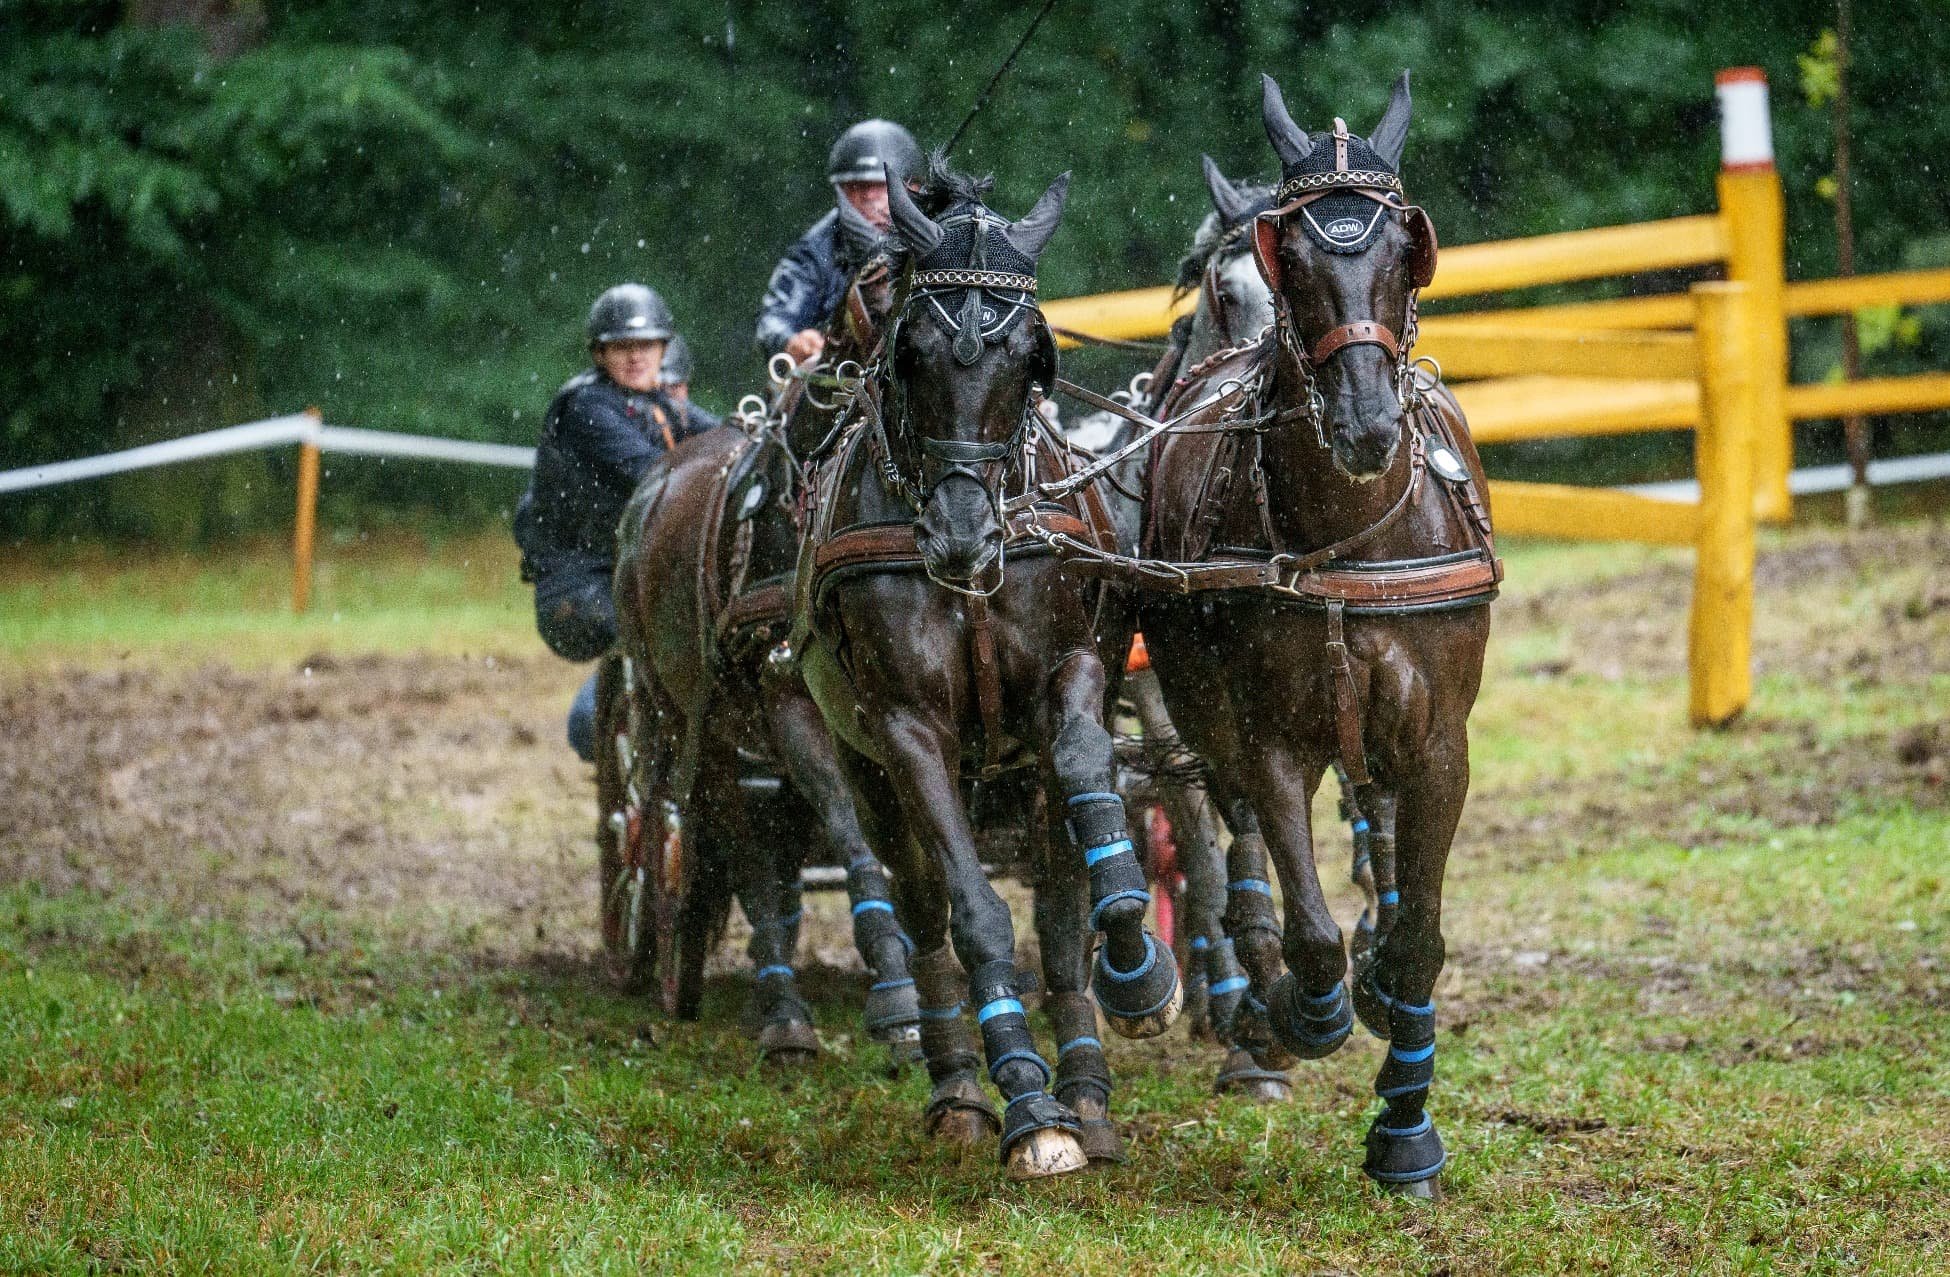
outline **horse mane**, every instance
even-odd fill
[[[929,217],[938,217],[960,203],[985,203],[986,196],[994,189],[995,179],[991,173],[979,177],[962,173],[950,168],[945,150],[937,147],[929,156],[926,186],[917,196],[916,203]]]
[[[1198,287],[1207,267],[1224,250],[1240,241],[1234,233],[1250,222],[1251,216],[1271,208],[1276,187],[1270,184],[1240,182],[1234,187],[1240,194],[1249,198],[1251,202],[1247,217],[1231,225],[1225,225],[1216,209],[1208,213],[1196,231],[1192,244],[1178,266],[1173,295],[1174,302]]]

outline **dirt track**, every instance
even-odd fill
[[[321,653],[279,670],[246,672],[219,665],[79,671],[0,680],[1,881],[125,893],[187,913],[219,911],[262,924],[303,928],[308,918],[352,913],[414,942],[526,954],[587,954],[594,938],[590,781],[561,739],[561,715],[577,673],[549,657],[333,656]],[[1555,781],[1514,786],[1481,768],[1457,856],[1511,866],[1648,829],[1711,840],[1700,815],[1758,813],[1820,825],[1848,795],[1871,792],[1942,803],[1950,732],[1943,719],[1839,749],[1802,725],[1771,721],[1762,705],[1734,730],[1798,752],[1816,780],[1758,765],[1690,779],[1683,804],[1670,787]],[[1761,561],[1760,676],[1783,670],[1858,687],[1921,682],[1950,666],[1950,533],[1914,525],[1901,534],[1855,543],[1804,533]],[[1493,673],[1479,722],[1495,724],[1501,679],[1533,695],[1576,676],[1682,675],[1687,571],[1657,568],[1592,587],[1513,591],[1497,616],[1499,645],[1560,634],[1559,656]],[[838,900],[814,908],[813,960],[853,966]],[[1838,627],[1832,618],[1874,582],[1906,578],[1896,602],[1870,602],[1856,624]],[[1323,838],[1323,859],[1341,859],[1341,836]],[[729,945],[718,962],[740,961]]]

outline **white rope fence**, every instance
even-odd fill
[[[325,453],[447,461],[532,469],[534,448],[326,425],[310,413],[298,413],[205,432],[97,456],[0,471],[0,494],[26,490],[211,457],[306,443]]]

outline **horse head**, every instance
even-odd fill
[[[1272,296],[1256,268],[1251,250],[1251,230],[1255,217],[1272,208],[1274,188],[1270,185],[1230,181],[1209,156],[1202,157],[1205,180],[1214,207],[1197,230],[1190,250],[1180,263],[1176,286],[1179,296],[1197,289],[1199,297],[1182,365],[1189,367],[1218,350],[1252,339],[1274,320]]]
[[[1370,480],[1389,469],[1403,436],[1409,387],[1407,359],[1413,331],[1415,294],[1433,275],[1437,242],[1428,215],[1404,200],[1399,170],[1411,112],[1409,74],[1402,72],[1378,126],[1365,138],[1351,134],[1339,118],[1331,131],[1307,134],[1292,121],[1277,83],[1263,76],[1263,124],[1283,170],[1272,208],[1253,219],[1253,247],[1258,268],[1273,293],[1281,341],[1308,381],[1314,422],[1338,469],[1358,480]]]
[[[917,505],[916,541],[925,566],[936,582],[967,590],[993,565],[999,582],[1003,541],[1002,485],[1011,466],[1019,464],[1033,386],[1051,387],[1056,373],[1055,341],[1036,303],[1036,262],[1061,220],[1069,174],[1057,177],[1026,217],[1011,223],[983,203],[991,183],[950,172],[938,156],[932,165],[925,212],[908,193],[899,173],[887,174],[894,231],[906,251],[905,287],[885,354],[893,448],[908,453],[910,493]]]

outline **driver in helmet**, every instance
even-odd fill
[[[649,467],[679,441],[709,428],[716,420],[670,396],[660,383],[667,346],[675,334],[670,308],[653,289],[628,282],[607,290],[595,301],[586,324],[593,365],[565,382],[547,408],[530,486],[517,505],[513,531],[522,551],[522,577],[534,583],[537,627],[550,649],[567,660],[582,662],[600,658],[614,644],[617,623],[611,583],[616,553],[616,528],[624,506]],[[569,742],[586,761],[594,758],[595,675],[579,691],[569,715]]]
[[[775,268],[761,305],[755,343],[767,358],[782,350],[802,365],[817,360],[824,347],[823,330],[842,300],[848,275],[838,261],[837,210],[828,212],[797,241]],[[891,223],[883,166],[890,166],[912,184],[925,174],[922,152],[910,133],[899,125],[883,119],[871,119],[850,127],[833,145],[827,165],[828,178],[838,194],[877,227],[885,230]]]

